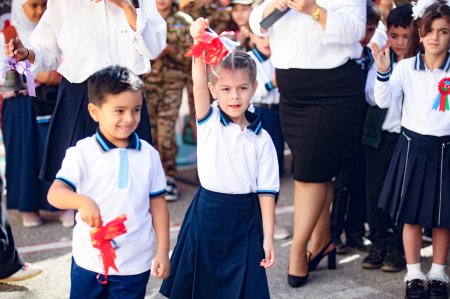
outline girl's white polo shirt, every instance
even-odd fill
[[[70,186],[78,193],[90,197],[98,204],[104,224],[125,213],[127,217],[125,224],[127,232],[113,239],[117,245],[115,263],[120,272],[110,269],[109,275],[133,275],[142,273],[150,269],[156,246],[156,242],[152,225],[152,217],[149,211],[151,204],[149,199],[164,195],[166,191],[166,181],[158,152],[147,142],[139,139],[136,133],[131,134],[128,148],[117,148],[111,143],[99,131],[94,135],[79,141],[76,146],[68,149],[61,168],[56,177]],[[99,250],[93,247],[90,235],[91,228],[76,214],[76,224],[73,231],[73,256],[76,263],[83,268],[98,273],[103,273]]]
[[[261,126],[261,122],[258,116],[248,111],[246,113],[246,118],[251,124],[243,130],[226,115],[215,102],[211,106],[209,113],[202,119],[197,120],[197,164],[200,182],[203,187],[212,191],[233,194],[242,194],[253,193],[275,195],[279,192],[279,178],[277,156],[276,151],[270,136]]]

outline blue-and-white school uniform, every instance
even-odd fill
[[[93,135],[97,126],[90,117],[87,108],[88,103],[87,92],[87,80],[93,73],[108,66],[117,65],[126,67],[137,75],[141,75],[150,71],[150,60],[158,56],[164,47],[166,38],[166,23],[157,11],[155,1],[139,1],[140,7],[136,9],[137,14],[136,31],[131,28],[123,11],[116,5],[108,1],[93,2],[81,0],[70,1],[48,0],[47,8],[31,37],[31,48],[35,53],[35,61],[32,66],[32,71],[49,70],[57,69],[63,77],[58,95],[56,107],[50,125],[43,165],[41,170],[40,177],[46,180],[53,180],[60,167],[66,149],[75,145],[78,140]],[[147,109],[144,98],[141,113],[141,121],[137,130],[140,137],[151,143],[151,134]]]
[[[152,199],[165,195],[166,191],[166,180],[158,152],[148,143],[140,139],[136,133],[132,134],[127,148],[118,148],[106,139],[102,133],[98,131],[93,135],[77,142],[76,146],[67,149],[61,168],[58,172],[56,178],[69,186],[77,193],[87,196],[95,201],[99,207],[103,223],[107,223],[124,213],[128,219],[124,222],[127,232],[114,238],[116,246],[115,252],[116,256],[115,263],[119,271],[110,268],[108,284],[104,285],[99,283],[95,277],[100,273],[104,273],[102,264],[99,258],[100,251],[93,247],[90,233],[91,227],[81,220],[79,212],[76,215],[76,224],[73,231],[73,240],[72,249],[73,257],[71,275],[71,298],[93,298],[95,293],[103,293],[104,296],[94,298],[110,298],[108,294],[116,281],[119,286],[128,286],[124,293],[131,292],[122,298],[143,298],[148,280],[152,260],[156,251],[156,241],[152,223],[152,216],[149,212]],[[140,296],[132,297],[132,292],[139,292]],[[104,279],[101,275],[100,280]]]
[[[450,55],[446,58],[442,66],[432,71],[427,69],[420,52],[417,56],[400,61],[391,74],[378,74],[375,89],[375,101],[381,108],[388,107],[394,101],[403,101],[402,118],[402,130],[398,143],[394,152],[379,201],[379,206],[389,212],[395,222],[420,225],[426,227],[443,227],[450,228],[450,166],[450,110],[441,111],[434,109],[434,105],[439,97],[438,84],[442,79],[450,77]]]
[[[262,220],[258,194],[276,195],[279,189],[279,181],[276,151],[268,133],[261,128],[261,122],[256,115],[247,111],[246,117],[250,124],[243,132],[239,126],[233,122],[214,102],[208,114],[197,122],[198,137],[197,142],[198,169],[201,185],[192,202],[185,216],[171,260],[171,274],[162,284],[160,291],[167,298],[194,298],[198,299],[209,298],[270,298],[265,270],[259,263],[264,257]]]

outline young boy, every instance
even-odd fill
[[[116,66],[105,68],[91,76],[88,82],[89,112],[91,116],[99,125],[96,134],[81,140],[75,146],[68,149],[60,169],[49,191],[48,200],[54,206],[63,209],[78,209],[73,235],[73,257],[71,271],[71,291],[70,298],[109,298],[113,292],[116,298],[144,298],[151,267],[153,275],[161,279],[167,277],[169,270],[168,251],[169,247],[168,210],[164,196],[166,192],[166,180],[157,151],[145,141],[139,139],[135,131],[140,121],[143,81],[125,68]],[[102,226],[118,218],[123,220],[122,214],[126,216],[125,229],[111,241],[107,240],[105,247],[110,247],[110,255],[117,268],[112,267],[108,278],[108,264],[102,265],[99,250],[93,247],[95,237],[91,241],[92,228],[106,229]],[[114,227],[107,232],[114,232]]]
[[[375,63],[369,71],[366,87],[366,100],[371,105],[368,110],[364,128],[363,143],[365,147],[366,163],[366,192],[367,218],[370,228],[370,233],[369,237],[373,244],[369,254],[362,262],[362,267],[366,269],[380,269],[386,272],[395,272],[403,270],[406,264],[403,251],[402,234],[402,225],[395,225],[390,219],[389,215],[380,209],[377,204],[393,152],[397,143],[401,128],[401,101],[392,104],[388,109],[382,109],[375,105],[373,90],[377,71]],[[391,68],[394,68],[397,62],[405,58],[409,38],[412,33],[412,4],[406,4],[396,8],[390,12],[387,18],[388,36],[388,43],[390,44]],[[389,232],[392,228],[393,233]]]
[[[249,33],[250,41],[254,46],[251,51],[246,53],[255,61],[256,67],[256,79],[258,83],[255,93],[251,101],[255,109],[255,113],[260,117],[262,126],[269,134],[275,146],[277,157],[280,177],[284,172],[284,139],[281,128],[279,110],[279,101],[280,95],[276,84],[275,69],[270,60],[271,52],[269,42],[267,37],[258,36],[250,31]],[[274,234],[274,239],[281,240],[290,237],[290,232],[285,228],[281,226],[275,225]]]

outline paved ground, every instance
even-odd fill
[[[288,286],[286,280],[287,264],[289,253],[289,240],[276,241],[278,259],[275,266],[267,272],[270,286],[271,297],[276,299],[295,298],[403,298],[404,294],[403,278],[404,272],[394,274],[384,273],[378,270],[362,270],[360,266],[361,261],[365,254],[356,250],[350,250],[347,254],[338,256],[338,266],[336,270],[326,270],[324,260],[315,272],[311,272],[309,283],[304,287],[297,289],[293,289]],[[21,283],[9,284],[0,284],[0,299],[30,298],[55,299],[68,298],[69,291],[70,247],[71,229],[64,228],[55,220],[53,215],[47,214],[48,222],[43,227],[29,229],[23,228],[17,212],[10,210],[10,216],[17,243],[26,260],[35,263],[43,268],[45,272],[36,278]],[[171,247],[175,245],[177,234],[177,228],[182,220],[186,209],[195,191],[195,187],[189,184],[179,182],[179,188],[182,195],[180,201],[169,204],[171,216]],[[292,199],[293,185],[290,176],[286,175],[282,180],[282,192],[277,210],[278,214],[277,219],[278,224],[290,227],[292,222]],[[164,298],[157,293],[161,282],[152,277],[148,285],[146,298]],[[180,178],[189,181],[195,181],[195,173],[192,169],[180,172]],[[430,258],[424,258],[427,270],[430,263]]]

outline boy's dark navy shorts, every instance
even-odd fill
[[[97,273],[84,269],[76,264],[72,257],[71,274],[71,282],[70,299],[120,299],[124,298],[131,299],[141,299],[145,297],[146,288],[150,274],[150,270],[140,274],[134,275],[127,275],[123,276],[117,275],[108,275],[108,284],[102,284],[97,281]],[[105,276],[101,275],[98,279],[103,280]]]

